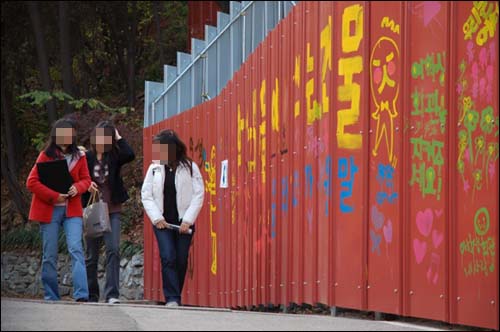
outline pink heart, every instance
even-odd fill
[[[443,213],[443,209],[438,209],[440,210],[434,210],[435,212],[436,217],[440,217]]]
[[[392,241],[393,228],[392,227],[392,221],[389,219],[386,225],[384,225],[383,230],[383,232],[386,243],[391,243]]]
[[[423,4],[423,16],[424,26],[427,27],[427,26],[439,12],[441,8],[441,4],[437,1],[425,1]]]
[[[427,244],[424,242],[419,241],[418,239],[414,239],[413,243],[413,247],[415,256],[417,263],[418,264],[420,264],[423,260],[425,256],[427,247]]]
[[[437,272],[436,272],[434,277],[433,280],[433,284],[436,285],[438,280],[438,276],[439,276]]]
[[[426,276],[428,281],[431,282],[432,274],[432,266],[429,266],[429,267],[427,271]]]
[[[422,212],[422,211],[417,212],[416,219],[416,221],[418,229],[423,236],[427,237],[430,233],[432,228],[433,220],[433,214],[431,209],[427,208],[426,210]]]
[[[444,237],[443,233],[438,233],[438,231],[437,230],[433,230],[432,233],[432,239],[434,247],[434,248],[438,248],[441,243],[442,242]]]

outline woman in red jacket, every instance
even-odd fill
[[[89,296],[82,242],[82,210],[81,195],[87,191],[91,182],[84,152],[80,151],[76,143],[76,133],[74,121],[66,119],[60,119],[54,123],[47,146],[39,155],[27,179],[27,187],[33,194],[29,217],[30,221],[39,222],[43,245],[42,273],[41,277],[45,293],[44,300],[59,300],[57,262],[58,264],[58,236],[61,227],[65,231],[68,250],[72,260],[72,273],[74,290],[73,295],[76,301],[87,302]],[[49,188],[40,182],[36,163],[49,161],[58,159],[65,159],[74,182],[67,193],[59,193]]]

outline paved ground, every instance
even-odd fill
[[[402,331],[439,330],[440,324],[432,323],[418,324],[324,316],[310,315],[275,314],[223,310],[216,310],[208,308],[166,308],[162,306],[150,305],[122,304],[113,306],[105,304],[82,304],[71,302],[63,302],[51,303],[40,301],[2,298],[1,303],[1,331],[18,330],[48,330],[52,331],[93,330],[100,331],[113,330],[117,331],[140,330],[286,330],[349,330]]]

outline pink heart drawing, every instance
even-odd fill
[[[437,272],[436,272],[434,277],[433,280],[433,284],[436,285],[438,280],[438,276],[439,276]]]
[[[438,248],[441,243],[442,242],[444,237],[443,233],[439,233],[437,230],[433,230],[432,233],[432,239],[434,247],[434,248]]]
[[[417,212],[416,219],[417,226],[419,231],[423,236],[427,237],[430,233],[432,228],[433,220],[433,214],[432,209],[428,208],[423,211],[424,212],[421,211]]]
[[[437,284],[438,278],[439,276],[437,272],[434,272],[434,277],[432,274],[433,272],[431,267],[429,267],[429,268],[426,275],[428,281],[433,283],[435,285]]]
[[[413,247],[415,256],[417,263],[418,264],[420,264],[423,260],[426,254],[427,245],[426,242],[422,242],[417,239],[414,239],[413,243]]]
[[[440,218],[439,217],[443,214],[443,209],[438,209],[440,210],[434,210],[436,217]]]
[[[389,218],[386,225],[384,225],[383,230],[383,232],[386,243],[388,243],[388,244],[392,242],[393,229],[392,226],[392,222]]]
[[[432,266],[429,266],[429,267],[427,271],[426,276],[428,281],[431,282],[432,274]]]
[[[425,1],[423,4],[423,16],[424,26],[427,27],[434,18],[439,12],[441,8],[441,4],[437,1]]]

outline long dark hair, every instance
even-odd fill
[[[44,151],[47,156],[51,158],[58,159],[62,158],[63,153],[68,153],[72,155],[72,160],[78,158],[79,153],[79,149],[76,143],[76,132],[77,130],[75,121],[71,119],[67,118],[63,118],[56,121],[53,125],[51,130],[50,137],[45,147]],[[56,143],[57,131],[58,128],[69,128],[73,129],[73,136],[72,143],[66,147],[66,151],[62,151],[61,147]]]
[[[158,133],[153,139],[153,143],[168,144],[175,144],[176,148],[176,160],[173,166],[177,168],[180,164],[190,169],[192,176],[192,160],[187,155],[187,146],[183,143],[175,132],[174,130],[167,129]]]
[[[97,129],[103,128],[105,136],[112,136],[111,151],[102,153],[102,160],[108,163],[110,155],[117,159],[119,152],[119,147],[117,142],[115,133],[116,129],[115,125],[110,121],[102,121],[97,124],[93,130],[91,135],[95,138]],[[90,148],[91,152],[97,157],[96,145],[91,138],[91,143]]]

